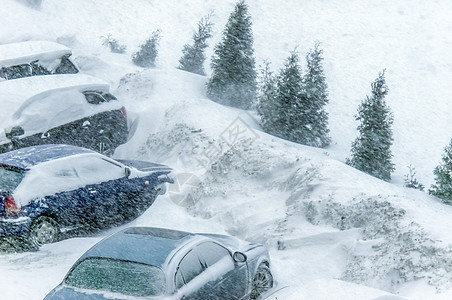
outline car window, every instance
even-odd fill
[[[186,254],[179,264],[175,276],[175,283],[176,289],[178,289],[189,282],[201,273],[202,273],[203,269],[200,259],[195,251],[192,250]]]
[[[5,191],[13,191],[20,183],[24,177],[25,175],[23,171],[15,170],[5,167],[0,167],[0,192]]]
[[[117,100],[117,98],[111,94],[109,93],[100,92],[96,91],[85,91],[84,94],[87,102],[91,104],[99,104],[108,102],[112,100]]]
[[[227,257],[231,258],[232,259],[230,254],[228,250],[222,246],[212,242],[205,242],[195,247],[196,250],[203,259],[207,265],[207,267],[209,267],[221,260],[222,258]]]
[[[58,74],[74,74],[79,72],[79,71],[75,65],[71,62],[68,55],[62,57],[60,63],[53,73]]]
[[[44,67],[37,62],[39,61],[35,61],[31,63],[32,71],[32,75],[47,75],[52,73]]]
[[[31,65],[27,64],[23,64],[19,65],[12,66],[5,68],[1,68],[0,76],[4,78],[5,79],[15,79],[25,77],[32,76],[32,69]]]
[[[138,297],[160,296],[166,291],[166,286],[164,273],[160,268],[150,265],[127,261],[99,258],[89,258],[79,263],[68,275],[65,280],[65,283],[70,286],[86,289],[113,292]]]
[[[87,102],[91,104],[98,104],[102,103],[107,102],[102,96],[100,93],[96,92],[85,92],[84,94]]]
[[[103,95],[107,102],[111,101],[112,100],[117,100],[117,98],[113,95],[109,93],[103,93]]]
[[[92,155],[88,156],[83,156],[79,157],[75,166],[75,169],[82,181],[86,184],[95,184],[100,183],[106,181],[113,180],[125,177],[125,170],[123,166],[115,162],[106,159],[101,156],[95,156]]]

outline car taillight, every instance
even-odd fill
[[[122,106],[121,111],[125,119],[127,119],[127,112],[125,108],[123,107]]]
[[[21,209],[18,207],[17,206],[13,197],[14,196],[8,196],[5,200],[5,215],[8,216],[17,216],[21,214]]]

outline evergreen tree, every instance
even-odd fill
[[[375,81],[371,84],[372,90],[372,95],[367,97],[359,106],[358,113],[355,118],[362,123],[358,126],[359,135],[352,144],[351,153],[351,158],[347,160],[347,164],[378,178],[388,181],[391,179],[391,174],[394,169],[394,165],[391,160],[392,156],[390,148],[393,142],[392,131],[391,127],[393,122],[393,117],[391,112],[384,99],[388,92],[388,88],[385,82],[384,70]]]
[[[424,185],[418,182],[418,181],[415,177],[416,171],[415,173],[415,169],[413,166],[409,165],[408,167],[409,171],[409,173],[405,175],[404,182],[405,187],[413,188],[422,191],[424,190]]]
[[[145,41],[140,47],[140,50],[133,55],[132,59],[134,63],[138,66],[147,68],[150,67],[155,67],[155,62],[158,55],[158,47],[160,39],[160,35],[161,31],[157,30],[152,33],[150,38]]]
[[[220,103],[244,109],[249,109],[255,99],[257,86],[253,45],[253,38],[251,26],[251,18],[248,12],[248,8],[244,0],[240,0],[236,5],[227,22],[222,41],[215,46],[214,53],[211,64],[212,71],[212,75],[207,84],[207,95],[213,100]]]
[[[325,105],[329,103],[328,96],[328,89],[322,64],[323,60],[322,53],[323,51],[319,49],[319,43],[316,43],[314,49],[309,52],[306,57],[307,65],[307,72],[304,77],[304,91],[306,99],[306,105],[304,115],[307,119],[306,125],[309,129],[304,132],[307,141],[306,144],[311,146],[320,147],[325,147],[329,145],[332,139],[329,137],[328,120],[328,114],[324,109]]]
[[[213,24],[210,20],[210,14],[201,19],[198,23],[198,30],[193,35],[193,45],[185,44],[182,51],[183,55],[179,61],[180,64],[178,68],[182,70],[188,71],[197,74],[201,75],[205,75],[204,69],[203,65],[206,58],[205,54],[205,50],[208,46],[207,39],[211,37],[212,28]]]
[[[444,150],[444,153],[442,157],[442,163],[435,168],[433,172],[435,176],[435,184],[433,184],[429,190],[429,194],[436,196],[441,199],[444,203],[448,204],[452,204],[452,139],[450,143]]]
[[[265,64],[263,71],[262,69],[261,83],[259,87],[257,110],[258,113],[261,118],[261,125],[265,132],[274,135],[278,135],[277,129],[280,124],[280,121],[276,112],[280,109],[278,109],[277,95],[276,78],[270,70],[270,63],[266,61]]]
[[[303,109],[306,103],[306,99],[303,92],[302,73],[299,63],[299,56],[294,50],[289,57],[288,57],[284,66],[281,70],[277,82],[277,93],[276,98],[277,106],[275,110],[275,125],[276,135],[282,138],[295,142],[303,144],[307,142],[303,134],[306,129],[306,119],[303,113]]]

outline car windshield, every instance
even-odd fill
[[[0,192],[13,191],[19,184],[22,180],[24,178],[25,174],[23,171],[19,170],[14,170],[11,168],[0,166]]]
[[[78,264],[66,278],[65,283],[70,286],[86,289],[110,292],[139,297],[158,296],[163,294],[166,289],[164,273],[160,268],[150,265],[127,261],[99,258],[89,258]]]

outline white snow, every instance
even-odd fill
[[[67,47],[58,43],[47,41],[24,41],[26,42],[11,43],[0,45],[0,67],[6,67],[23,64],[28,64],[39,59],[42,65],[47,65],[56,60],[60,60],[63,56],[72,54],[72,51]]]
[[[65,74],[59,75],[35,76],[0,82],[0,94],[2,98],[2,109],[0,115],[2,118],[0,122],[1,130],[9,131],[13,126],[21,126],[27,135],[44,132],[52,128],[105,111],[120,109],[123,105],[118,101],[110,101],[106,103],[94,104],[89,104],[86,100],[82,92],[87,91],[109,92],[109,88],[108,84],[102,80],[85,74]],[[0,136],[0,142],[7,141],[5,136]],[[63,98],[64,104],[61,103]]]
[[[296,46],[302,58],[318,39],[324,52],[324,66],[330,93],[329,121],[333,143],[326,149],[309,148],[269,136],[261,131],[255,114],[219,105],[205,97],[205,78],[175,69],[184,44],[190,42],[198,20],[213,9],[214,34],[206,54],[209,59],[236,1],[192,0],[140,0],[130,1],[44,0],[40,8],[32,9],[14,0],[3,0],[0,5],[2,24],[0,43],[34,40],[56,41],[69,47],[82,73],[97,76],[111,84],[113,94],[125,104],[134,127],[134,134],[128,143],[118,148],[115,154],[117,158],[146,160],[167,164],[175,169],[177,182],[140,217],[126,226],[159,226],[191,231],[226,233],[245,239],[266,244],[270,250],[274,275],[279,287],[289,286],[284,292],[294,299],[452,299],[452,238],[450,234],[452,207],[425,193],[403,187],[403,179],[410,164],[415,167],[417,179],[428,188],[433,182],[433,168],[440,163],[443,149],[451,139],[449,127],[452,120],[449,80],[452,69],[452,44],[449,37],[452,30],[452,2],[445,0],[432,1],[384,0],[378,2],[349,0],[303,1],[248,0],[253,26],[257,64],[268,58],[277,72],[284,60]],[[389,91],[387,102],[394,114],[394,161],[396,168],[391,183],[382,182],[343,164],[357,132],[354,118],[358,105],[370,92],[370,84],[385,67]],[[1,297],[7,299],[41,299],[60,282],[74,261],[86,250],[117,227],[94,237],[70,239],[46,246],[36,253],[0,254],[0,281]],[[162,30],[157,67],[147,71],[131,64],[131,56],[156,28]],[[127,47],[127,54],[114,54],[101,44],[101,37],[109,34]],[[238,139],[237,130],[245,133],[246,139]],[[206,61],[206,72],[211,73]]]

